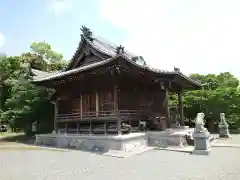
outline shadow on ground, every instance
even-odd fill
[[[24,134],[20,134],[18,135],[8,136],[2,137],[0,138],[0,142],[15,142],[25,144],[33,144],[35,140],[35,136],[28,136]]]

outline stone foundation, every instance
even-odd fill
[[[161,147],[174,146],[181,146],[179,147],[187,146],[186,135],[188,135],[192,133],[193,131],[193,129],[183,128],[184,129],[178,128],[176,129],[168,129],[164,131],[148,132],[148,145],[151,146]]]
[[[130,152],[138,148],[146,147],[147,145],[147,140],[146,133],[133,133],[131,134],[114,136],[100,135],[89,135],[67,134],[48,134],[36,135],[36,144],[41,145],[48,145],[57,147],[62,148],[74,148],[83,150],[94,151],[106,152],[110,150],[129,152]]]
[[[194,129],[186,128],[179,128],[175,129],[168,129],[164,131],[152,131],[144,133],[132,133],[124,135],[91,135],[69,134],[46,134],[36,135],[36,144],[41,145],[46,145],[61,148],[71,148],[90,151],[94,151],[103,153],[107,152],[114,151],[129,153],[133,153],[137,151],[157,147],[163,147],[174,146],[183,147],[188,145],[186,140],[186,136],[192,133]]]

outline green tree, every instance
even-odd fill
[[[63,55],[54,51],[48,43],[44,42],[35,42],[30,45],[30,48],[33,55],[35,55],[33,59],[32,60],[36,61],[40,64],[44,66],[46,71],[54,71],[62,69],[65,67],[66,67],[67,62],[63,60]],[[41,60],[45,61],[45,64],[41,62],[43,61]],[[31,55],[30,58],[31,60]]]
[[[221,73],[217,75],[213,74],[204,75],[196,74],[192,74],[190,78],[197,80],[201,82],[203,86],[201,90],[189,91],[185,91],[183,96],[184,106],[184,111],[185,117],[193,120],[198,112],[204,112],[207,119],[212,119],[218,122],[219,118],[219,113],[223,112],[226,113],[229,123],[236,124],[240,122],[239,115],[240,109],[238,105],[240,102],[240,94],[238,89],[239,81],[238,79],[228,72],[224,72],[226,73]]]

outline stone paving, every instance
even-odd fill
[[[92,153],[72,150],[56,150],[30,146],[13,143],[0,142],[0,180],[50,180],[54,179],[63,180],[73,180],[77,179],[86,180],[148,180],[160,180],[240,180],[240,148],[228,147],[213,147],[210,156],[204,156],[192,155],[188,153],[159,150],[151,150],[142,154],[133,156],[126,158],[119,158],[104,156]],[[217,140],[215,144],[236,144],[240,145],[240,135],[233,135],[231,139],[227,140],[221,139]]]
[[[211,154],[208,156],[200,156],[177,152],[157,150],[152,150],[140,155],[133,156],[128,158],[118,158],[103,156],[91,153],[78,151],[49,151],[45,149],[36,151],[24,149],[26,151],[10,150],[0,150],[0,180],[50,180],[54,179],[63,180],[73,180],[77,179],[86,180],[114,180],[160,180],[158,179],[167,180],[236,180],[240,179],[240,148],[226,148],[213,148]]]
[[[240,134],[233,134],[235,135],[231,135],[231,137],[229,139],[221,138],[217,140],[217,144],[239,144],[240,146]]]

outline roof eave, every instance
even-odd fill
[[[40,78],[42,79],[33,80],[34,83],[38,83],[45,82],[53,80],[61,79],[62,77],[70,75],[80,73],[78,72],[83,72],[93,68],[99,67],[109,63],[118,58],[120,56],[115,56],[113,57],[112,57],[103,61],[92,64],[87,65],[85,66],[70,70],[59,73],[48,77]]]

